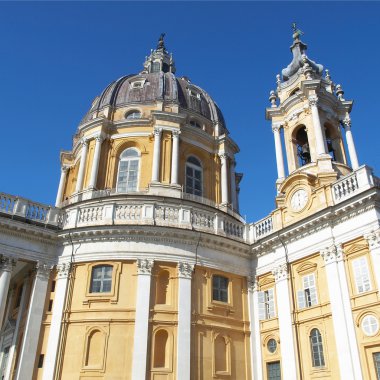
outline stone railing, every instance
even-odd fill
[[[24,198],[19,197],[10,195],[5,193],[0,193],[0,214],[6,214],[11,216],[16,219],[23,219],[46,225],[58,226],[60,222],[61,210],[56,208],[39,203],[28,200]]]
[[[63,229],[100,225],[148,225],[165,226],[200,231],[228,237],[241,241],[247,241],[247,237],[245,224],[225,213],[205,207],[195,207],[191,204],[179,203],[171,203],[167,200],[153,202],[146,199],[138,199],[134,198],[129,200],[121,199],[114,199],[104,200],[100,205],[97,201],[70,208],[64,209],[63,225]]]
[[[275,230],[274,227],[272,215],[270,215],[256,222],[249,225],[250,237],[250,242],[254,242],[266,236],[271,234]]]
[[[372,174],[372,169],[365,165],[358,168],[358,169],[353,172],[341,178],[332,185],[332,192],[334,203],[337,204],[343,201],[352,197],[357,194],[377,185],[376,184],[379,179]]]

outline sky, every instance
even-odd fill
[[[275,183],[277,176],[274,145],[270,122],[265,119],[265,108],[269,106],[268,98],[270,90],[275,89],[275,76],[291,62],[290,46],[292,42],[291,24],[294,20],[305,35],[301,38],[308,46],[308,56],[328,69],[334,82],[342,84],[346,99],[353,99],[352,129],[360,164],[366,164],[376,169],[380,167],[379,139],[380,37],[380,2],[285,2],[216,2],[101,2],[0,2],[0,37],[2,46],[0,52],[0,123],[2,131],[0,158],[3,174],[0,178],[0,191],[54,205],[60,174],[59,151],[71,149],[73,136],[81,119],[90,107],[92,101],[109,83],[123,75],[140,72],[145,57],[155,45],[161,32],[166,32],[166,47],[174,56],[178,76],[185,75],[210,94],[222,110],[231,136],[242,150],[237,156],[237,171],[244,173],[240,195],[240,212],[250,222],[257,221],[270,213],[275,207]]]

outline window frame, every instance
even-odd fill
[[[354,282],[355,284],[356,294],[361,294],[372,291],[372,285],[371,280],[370,269],[368,263],[367,256],[363,255],[356,258],[352,259],[351,264]],[[363,280],[364,273],[363,275],[363,263],[365,264],[364,267],[366,273],[364,274],[367,276],[366,280],[364,278]],[[359,266],[356,266],[356,263],[359,263]],[[364,286],[368,285],[368,289]],[[359,271],[361,273],[358,273],[358,269]],[[367,280],[367,284],[365,282]],[[362,286],[362,290],[360,289]]]
[[[112,265],[106,264],[102,264],[100,265],[96,265],[92,267],[91,275],[90,286],[89,292],[92,294],[96,293],[97,294],[105,294],[110,293],[110,292],[112,288],[112,273],[114,269]],[[94,275],[95,270],[99,269],[101,268],[100,278],[95,278]],[[100,291],[94,291],[94,285],[100,283],[99,290]],[[107,273],[106,272],[108,268],[111,268],[111,272],[110,276],[106,278]],[[107,285],[107,290],[104,290],[105,286],[106,283]],[[109,289],[108,291],[108,287],[109,285]]]
[[[276,312],[275,295],[275,291],[274,287],[272,287],[264,290],[260,290],[258,293],[259,316],[260,321],[269,319],[276,318]]]
[[[193,155],[189,155],[186,160],[185,165],[185,179],[184,183],[185,187],[185,193],[197,196],[202,197],[204,196],[203,185],[203,179],[204,175],[203,174],[204,170],[203,168],[202,161],[197,157]],[[192,183],[192,188],[193,192],[189,192],[188,189],[187,181],[188,177],[187,170],[188,167],[193,170]],[[200,173],[200,194],[196,194],[195,191],[195,181],[197,181],[195,174],[195,170],[198,170]],[[189,161],[192,158],[199,162],[199,166]]]
[[[118,165],[117,175],[116,180],[116,193],[134,193],[139,192],[140,177],[141,169],[141,153],[137,148],[133,147],[128,147],[121,152],[119,156]],[[135,190],[129,191],[128,188],[128,183],[130,167],[130,162],[132,162],[133,161],[137,161],[137,167],[136,186]],[[126,191],[119,191],[119,181],[121,163],[123,162],[128,162],[127,176],[127,180],[125,184],[126,188]],[[123,153],[127,152],[129,150],[137,152],[137,156],[127,157],[122,157]]]
[[[309,337],[310,350],[311,354],[312,362],[312,367],[315,368],[325,368],[326,364],[323,346],[323,342],[322,335],[319,329],[315,327],[310,330]],[[313,342],[313,338],[317,338],[317,342]],[[316,352],[318,356],[317,360],[315,357]],[[313,336],[313,332],[317,332],[315,336]],[[314,348],[317,348],[317,351],[314,351]]]
[[[211,283],[212,281],[212,301],[215,302],[220,302],[226,304],[230,303],[229,302],[229,290],[230,280],[228,277],[218,274],[214,274],[213,273]],[[224,279],[227,280],[227,285],[225,289],[221,289],[220,285],[221,285],[220,279]],[[215,300],[214,295],[215,290],[217,292],[218,296],[222,296],[222,294],[225,294],[226,298],[226,300],[220,299],[216,299]],[[214,280],[218,278],[219,280],[219,284],[218,282],[219,287],[215,287],[214,284]],[[222,298],[224,297],[219,297]]]
[[[125,120],[130,121],[138,120],[142,118],[142,112],[140,110],[136,109],[132,109],[125,112],[124,115]],[[132,116],[138,113],[139,117]],[[141,87],[133,87],[136,88],[143,88]]]
[[[315,306],[319,304],[318,300],[317,289],[316,274],[314,273],[304,274],[301,278],[302,284],[302,289],[297,290],[297,303],[299,309],[306,309]],[[312,277],[313,285],[310,285],[311,281],[310,280]]]
[[[266,362],[266,376],[268,380],[277,380],[277,379],[281,380],[282,376],[282,371],[281,362],[280,360],[276,360],[274,361]],[[272,365],[278,365],[279,374],[279,378],[277,375],[276,378],[272,377],[268,377],[270,376],[269,367]],[[277,371],[277,368],[276,369]]]

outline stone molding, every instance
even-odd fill
[[[380,229],[377,230],[372,232],[364,235],[364,239],[366,239],[368,243],[370,250],[379,249],[380,247]]]
[[[179,262],[178,265],[178,275],[180,278],[184,278],[191,279],[192,277],[194,266],[194,264],[192,264],[185,262]]]
[[[275,279],[275,281],[276,283],[281,281],[283,280],[287,280],[288,278],[288,271],[287,264],[285,263],[279,265],[273,269],[272,268],[272,273]]]
[[[137,259],[137,271],[139,275],[151,275],[152,269],[154,264],[154,260],[144,259]]]
[[[3,255],[0,260],[0,270],[6,272],[12,272],[17,262],[17,259],[14,258],[9,256],[5,256]]]
[[[67,278],[70,272],[71,267],[71,263],[61,263],[56,266],[56,268],[58,276],[59,279],[63,278]]]

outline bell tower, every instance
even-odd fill
[[[277,206],[281,205],[283,200],[292,189],[295,181],[299,182],[301,178],[314,188],[324,186],[336,181],[340,176],[345,175],[359,166],[351,130],[350,114],[352,107],[353,101],[345,99],[341,85],[334,85],[328,70],[323,70],[323,66],[313,61],[306,55],[307,45],[301,41],[302,32],[293,23],[293,43],[290,49],[293,56],[291,63],[276,77],[277,87],[275,91],[271,91],[269,99],[271,106],[266,109],[266,118],[272,122],[272,130],[274,134],[275,147],[278,176],[276,183],[278,193],[277,198]],[[287,166],[286,172],[283,151],[284,149]],[[344,140],[344,134],[348,151],[347,157]]]

